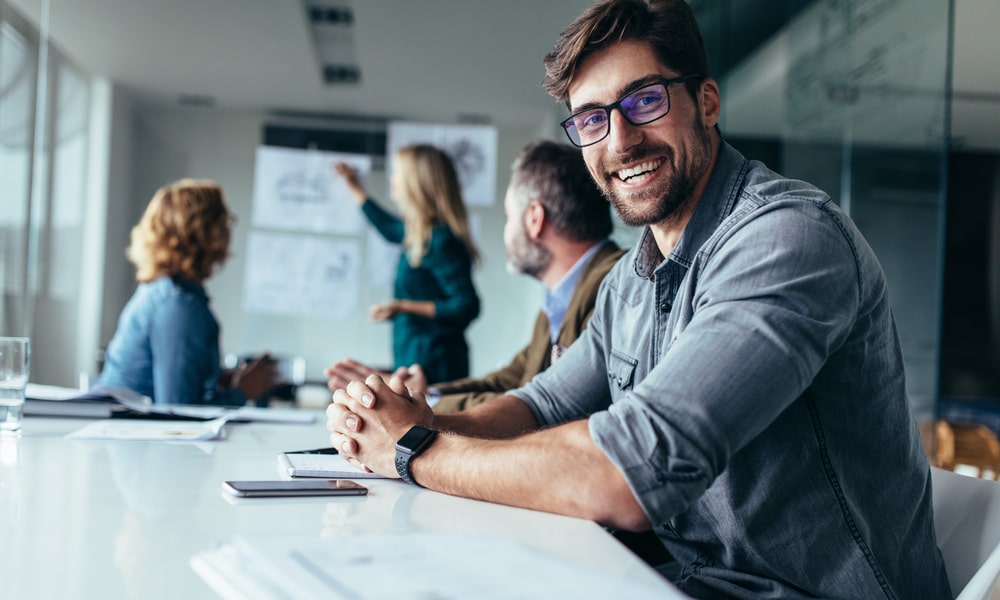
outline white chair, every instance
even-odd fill
[[[1000,573],[1000,482],[966,476],[932,466],[933,499],[935,527],[938,544],[941,550],[952,589],[958,600],[989,600]]]

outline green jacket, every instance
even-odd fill
[[[434,411],[440,414],[457,412],[485,402],[508,391],[522,386],[550,365],[551,343],[549,322],[544,312],[540,311],[537,318],[531,340],[513,359],[508,365],[481,378],[468,378],[432,385],[444,396],[434,407]],[[607,273],[625,252],[610,241],[600,248],[587,265],[574,291],[558,334],[557,343],[566,348],[580,336],[592,314],[599,285]]]
[[[472,280],[472,259],[464,243],[444,225],[436,225],[433,229],[427,251],[419,267],[411,267],[405,253],[400,256],[394,286],[394,297],[398,299],[435,302],[435,317],[431,319],[407,313],[400,313],[392,318],[392,330],[394,368],[420,363],[429,382],[446,381],[467,376],[469,371],[469,352],[464,333],[469,324],[479,315],[480,302]],[[384,210],[374,200],[368,199],[362,205],[363,212],[374,227],[389,242],[398,244],[403,242],[404,225],[402,220]]]

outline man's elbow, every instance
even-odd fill
[[[604,526],[616,529],[638,532],[650,529],[650,522],[643,509],[624,480],[618,482],[602,484],[584,497],[577,496],[578,510],[581,515]]]
[[[633,498],[628,502],[624,502],[614,506],[610,512],[605,512],[601,517],[593,520],[604,526],[616,529],[634,532],[639,532],[649,530],[651,525],[647,516],[638,503]]]

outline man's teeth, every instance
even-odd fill
[[[634,167],[624,169],[618,172],[617,175],[622,181],[629,181],[629,179],[643,175],[656,169],[659,165],[657,161],[648,161],[640,164]]]

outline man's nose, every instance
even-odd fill
[[[639,126],[631,124],[622,114],[619,108],[610,111],[609,120],[608,148],[610,152],[620,153],[624,152],[635,146],[644,138]]]

